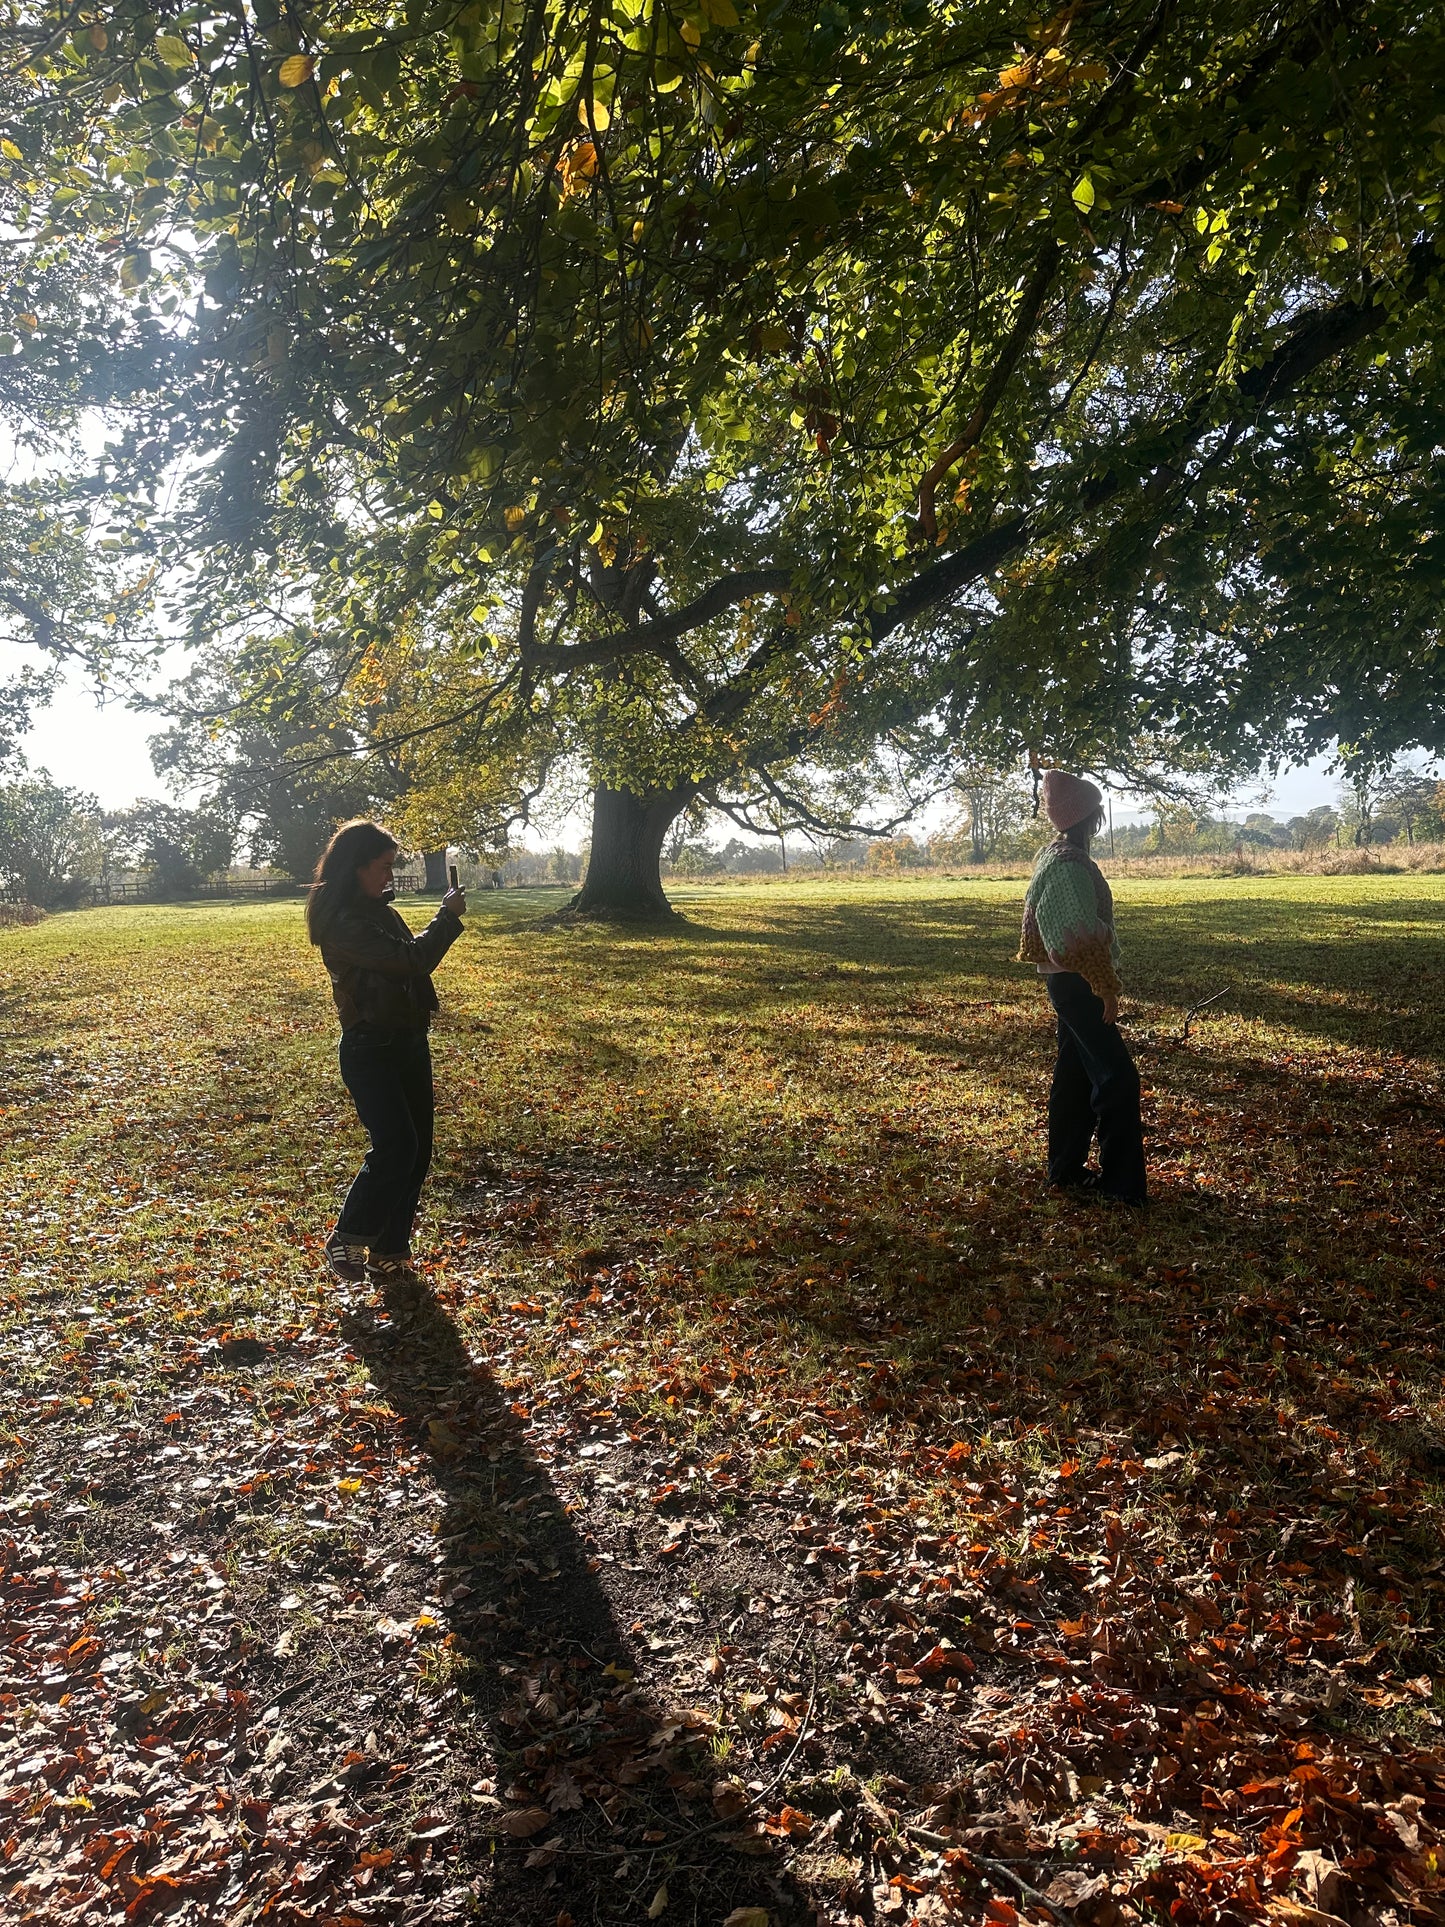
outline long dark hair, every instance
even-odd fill
[[[1086,851],[1092,838],[1101,833],[1108,815],[1102,802],[1093,812],[1062,833],[1064,838],[1080,850]]]
[[[342,824],[334,833],[317,864],[306,902],[307,933],[313,945],[319,944],[337,915],[361,896],[356,872],[382,855],[397,853],[399,846],[394,838],[378,824],[364,818]]]

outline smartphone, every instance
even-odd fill
[[[448,874],[450,887],[453,891],[459,889],[459,875],[458,866],[452,864],[448,866]]]

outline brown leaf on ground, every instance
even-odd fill
[[[544,1807],[530,1807],[505,1814],[500,1818],[503,1829],[514,1838],[524,1839],[536,1835],[553,1823],[553,1815]]]

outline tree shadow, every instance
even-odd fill
[[[1129,996],[1182,1013],[1202,996],[1229,984],[1233,991],[1218,1014],[1295,1031],[1305,1038],[1392,1051],[1432,1062],[1445,1058],[1445,1020],[1425,989],[1445,954],[1445,909],[1438,898],[1422,893],[1361,902],[1211,896],[1207,902],[1124,902],[1120,919]],[[689,904],[691,919],[654,935],[649,950],[666,950],[671,1002],[705,1013],[739,1012],[803,995],[810,999],[892,997],[915,990],[936,999],[938,985],[997,1001],[1001,968],[1016,995],[1032,987],[1025,967],[1012,965],[1022,885],[1015,894],[820,905],[798,900],[751,911],[746,925],[705,920],[706,904]],[[1208,958],[1208,978],[1185,978],[1179,960]],[[616,968],[635,968],[634,953],[620,934]],[[757,961],[720,973],[717,959],[731,954]]]
[[[580,1536],[528,1431],[528,1412],[469,1351],[448,1309],[427,1292],[393,1292],[381,1316],[362,1311],[343,1318],[342,1330],[375,1384],[429,1460],[446,1502],[437,1530],[455,1684],[464,1707],[480,1723],[492,1764],[474,1825],[460,1836],[487,1889],[487,1918],[529,1923],[637,1921],[666,1884],[670,1917],[720,1922],[738,1905],[762,1905],[780,1921],[810,1920],[810,1910],[760,1830],[766,1800],[756,1800],[720,1820],[711,1795],[718,1769],[708,1753],[708,1717],[665,1702],[639,1680],[648,1628],[638,1619],[624,1632],[599,1577],[599,1561]]]
[[[655,1256],[631,1288],[651,1320],[684,1319],[696,1357],[781,1346],[815,1357],[820,1378],[841,1391],[855,1381],[861,1399],[885,1352],[894,1387],[907,1386],[913,1427],[1014,1424],[1066,1439],[1084,1429],[1205,1442],[1217,1438],[1219,1387],[1231,1379],[1245,1402],[1286,1397],[1326,1417],[1347,1417],[1352,1432],[1421,1477],[1438,1472],[1445,1441],[1391,1410],[1394,1395],[1356,1399],[1339,1380],[1339,1350],[1352,1330],[1368,1346],[1373,1313],[1347,1281],[1351,1267],[1391,1256],[1402,1279],[1425,1253],[1405,1219],[1387,1225],[1369,1208],[1332,1206],[1332,1256],[1339,1273],[1330,1286],[1297,1262],[1301,1240],[1320,1235],[1319,1207],[1299,1200],[1201,1188],[1177,1177],[1155,1177],[1155,1202],[1146,1215],[1048,1189],[1039,1170],[990,1159],[960,1181],[947,1142],[887,1128],[872,1162],[849,1179],[827,1153],[759,1164],[750,1174],[777,1178],[761,1221],[754,1192],[736,1196],[736,1233],[727,1232],[728,1190],[703,1161],[673,1168],[580,1152],[530,1160],[512,1217],[456,1220],[467,1236],[505,1241],[521,1225],[565,1225],[571,1239],[596,1242],[590,1257],[615,1268],[633,1251]],[[1324,1477],[1332,1441],[1322,1432],[1307,1448]],[[710,1229],[694,1235],[687,1220],[705,1210]],[[1204,1058],[1192,1067],[1207,1084],[1212,1068]],[[1299,1121],[1286,1113],[1277,1122],[1287,1136]]]

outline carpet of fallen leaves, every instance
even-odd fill
[[[424,1923],[767,1922],[1426,1922],[1445,1914],[1442,1298],[1445,1281],[1445,883],[1418,878],[1125,882],[1121,912],[1157,1199],[1145,1217],[1051,1195],[1038,1172],[1050,1042],[1040,986],[1011,959],[1017,883],[699,891],[666,935],[535,929],[540,895],[482,905],[440,979],[440,1152],[422,1231],[427,1289],[383,1298],[326,1281],[319,1247],[361,1141],[335,1070],[330,1005],[292,904],[99,910],[0,933],[0,1555],[7,1660],[0,1686],[0,1912],[18,1922]],[[1182,1011],[1227,984],[1184,1041]]]

